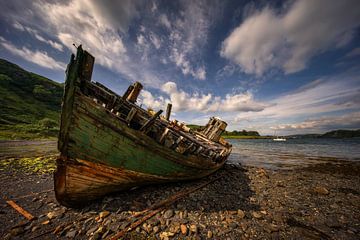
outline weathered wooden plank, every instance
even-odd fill
[[[34,219],[35,217],[25,210],[18,205],[13,201],[11,200],[6,201],[8,204],[21,214],[27,219],[30,221]]]

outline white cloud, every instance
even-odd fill
[[[13,27],[21,31],[26,31],[30,34],[33,35],[36,39],[40,41],[48,44],[54,48],[60,51],[63,51],[63,45],[60,44],[54,41],[46,39],[42,36],[40,34],[37,30],[31,28],[26,26],[24,26],[18,22],[15,21],[13,24]]]
[[[298,123],[286,124],[280,124],[276,126],[272,127],[272,129],[277,130],[302,130],[306,129],[311,130],[328,129],[351,128],[360,128],[360,112],[354,112],[343,115],[339,116],[325,116],[318,118],[311,118],[302,122]]]
[[[196,93],[190,94],[178,89],[176,83],[172,82],[167,82],[162,86],[161,90],[166,93],[168,98],[160,97],[155,98],[150,92],[146,91],[142,94],[142,103],[149,107],[156,108],[164,108],[168,102],[172,103],[174,111],[183,112],[199,112],[203,113],[214,112],[237,112],[260,111],[264,109],[267,105],[267,104],[255,101],[251,93],[247,92],[240,94],[228,94],[223,98],[210,94],[204,94]]]
[[[203,1],[185,1],[180,4],[181,9],[179,16],[172,16],[171,28],[169,26],[170,33],[168,41],[169,49],[169,61],[175,64],[178,69],[186,76],[189,75],[196,79],[202,80],[206,79],[206,68],[202,60],[202,51],[208,40],[208,36],[210,29],[216,20],[221,14],[221,3],[214,1],[210,3]]]
[[[43,67],[46,68],[57,70],[65,70],[67,64],[57,61],[51,57],[45,52],[37,51],[39,50],[33,51],[25,47],[20,48],[20,49],[6,40],[4,38],[0,37],[0,43],[2,46],[13,54],[21,57],[25,60]]]
[[[161,46],[161,41],[157,35],[153,33],[150,33],[150,41],[152,42],[156,49],[159,49]]]
[[[166,14],[161,14],[159,18],[159,22],[166,27],[166,28],[171,29],[171,24]]]
[[[223,42],[221,52],[222,56],[238,64],[245,73],[261,75],[268,70],[274,67],[282,69],[286,73],[293,73],[304,69],[309,59],[318,54],[333,47],[340,47],[345,45],[352,39],[352,32],[360,23],[360,4],[355,0],[334,1],[330,4],[325,0],[310,1],[302,0],[297,0],[282,12],[278,13],[273,9],[266,7],[246,18]]]
[[[128,49],[123,41],[123,37],[129,26],[132,19],[138,16],[137,7],[139,1],[130,1],[110,2],[105,5],[103,1],[72,0],[64,2],[34,2],[25,6],[28,10],[23,13],[11,14],[9,18],[24,25],[29,23],[32,26],[42,26],[42,31],[48,35],[54,36],[66,47],[71,51],[75,50],[72,44],[81,45],[87,50],[96,57],[96,63],[116,72],[122,74],[121,77],[131,81],[141,80],[144,84],[152,84],[152,86],[159,86],[161,81],[147,66],[145,61],[144,63],[131,51],[137,47],[132,45]],[[23,7],[20,2],[19,7]],[[144,56],[143,53],[140,58]]]
[[[191,75],[195,78],[202,80],[205,80],[206,76],[206,71],[204,66],[201,66],[195,70],[189,61],[184,53],[179,53],[179,52],[177,48],[173,48],[172,51],[172,55],[170,56],[170,60],[174,62],[181,70],[184,75]]]
[[[326,119],[344,112],[355,112],[360,110],[360,100],[359,96],[360,90],[360,86],[357,84],[360,80],[358,72],[348,73],[332,77],[325,77],[314,81],[301,87],[295,91],[289,92],[281,96],[275,98],[268,101],[269,106],[258,112],[244,112],[229,116],[228,123],[234,126],[252,126],[256,125],[263,134],[274,134],[270,129],[275,127],[284,126],[288,131],[292,125],[293,129],[303,127],[308,127],[309,132],[311,124],[320,124],[321,116],[327,116]],[[317,118],[319,121],[313,122],[311,121]],[[334,127],[328,129],[336,129],[334,121]],[[324,128],[326,122],[324,117]]]
[[[140,102],[144,104],[150,108],[157,109],[164,108],[166,102],[169,102],[166,100],[161,96],[159,98],[155,99],[150,92],[146,90],[142,90],[141,93],[141,95]]]

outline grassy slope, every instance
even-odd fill
[[[57,83],[39,75],[26,71],[18,66],[0,58],[0,132],[1,130],[0,139],[29,138],[39,138],[56,136],[58,128],[59,115],[61,106],[61,100],[63,89],[62,84]],[[54,122],[56,126],[46,127],[39,125],[40,120],[47,118]]]

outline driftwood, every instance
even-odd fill
[[[27,219],[30,221],[34,219],[35,217],[25,210],[18,205],[13,201],[11,200],[6,201],[8,204],[21,214]]]
[[[116,240],[124,236],[126,233],[131,231],[155,215],[161,211],[165,209],[166,208],[159,208],[157,209],[152,211],[146,215],[142,218],[133,223],[127,228],[126,228],[110,238],[108,239],[112,240]]]
[[[112,240],[116,240],[124,236],[126,233],[131,231],[155,215],[159,212],[163,210],[168,206],[174,203],[178,200],[200,189],[217,180],[221,178],[223,176],[218,177],[210,180],[197,186],[190,189],[179,192],[160,202],[152,205],[149,208],[142,211],[134,215],[133,217],[137,217],[146,214],[145,216],[137,221],[136,221],[128,227],[108,239]]]

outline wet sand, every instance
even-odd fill
[[[0,210],[0,239],[44,239],[65,238],[88,239],[105,239],[120,231],[139,218],[133,216],[151,205],[186,189],[191,188],[216,177],[221,177],[214,182],[178,201],[148,220],[126,235],[124,239],[359,239],[360,229],[360,164],[356,162],[334,162],[314,164],[301,168],[278,170],[229,164],[211,176],[197,181],[175,183],[143,187],[129,191],[115,194],[85,205],[78,209],[67,208],[58,204],[54,196],[52,173],[54,157],[54,144],[40,142],[33,144],[7,144],[0,143],[0,187],[1,191]],[[8,205],[5,200],[14,200],[20,206],[37,218],[30,222]],[[28,161],[23,160],[25,154],[27,159],[33,157],[37,162],[46,160],[46,164],[41,165],[44,169],[32,168],[28,166]],[[25,145],[36,146],[36,152],[30,149],[23,151]],[[15,147],[9,152],[9,145]],[[21,150],[18,154],[16,145]]]

